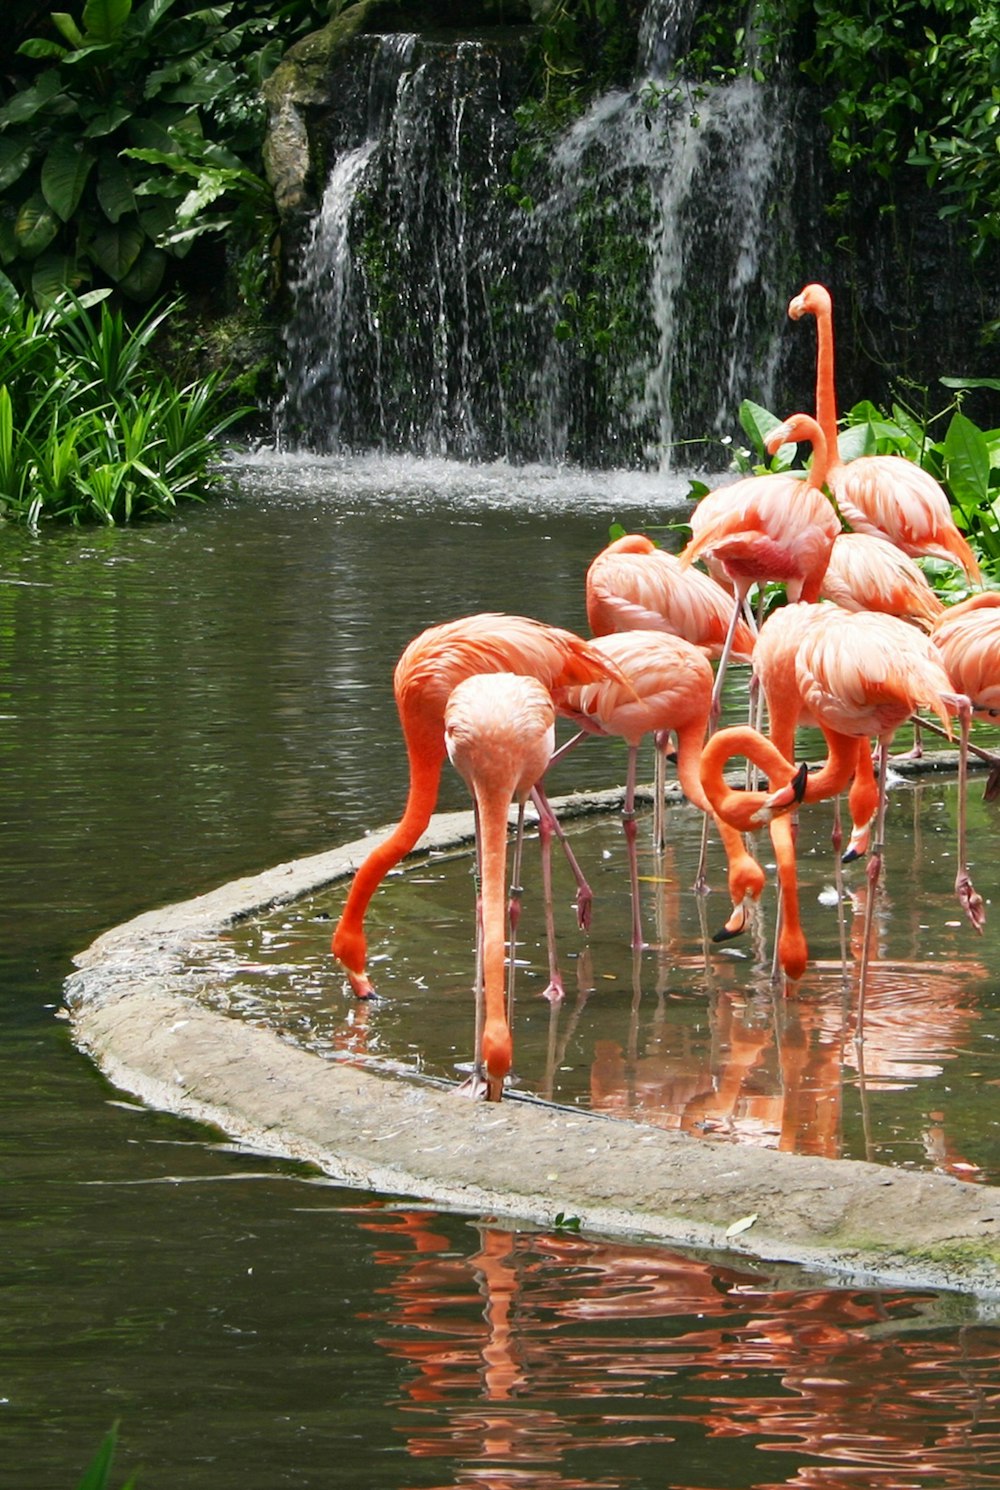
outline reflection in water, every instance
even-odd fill
[[[407,1365],[400,1410],[408,1451],[415,1458],[457,1461],[462,1467],[439,1484],[517,1490],[524,1486],[580,1490],[661,1484],[682,1490],[737,1483],[751,1487],[877,1485],[882,1490],[910,1490],[915,1485],[986,1487],[1000,1483],[1000,1332],[948,1316],[958,1305],[935,1296],[878,1290],[788,1289],[772,1276],[650,1248],[607,1246],[568,1235],[542,1235],[478,1225],[476,1250],[460,1255],[432,1215],[403,1209],[361,1223],[379,1239],[375,1254],[389,1326],[378,1344]],[[587,1449],[600,1470],[587,1474]],[[739,1481],[728,1478],[739,1461]]]

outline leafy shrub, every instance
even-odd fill
[[[0,516],[35,527],[42,519],[113,524],[143,516],[171,516],[180,500],[200,500],[223,479],[216,462],[221,433],[249,410],[222,411],[223,387],[216,376],[180,388],[156,372],[151,353],[153,339],[172,307],[150,311],[132,328],[106,302],[107,290],[83,298],[63,297],[39,312],[23,302],[8,300],[0,315]]]
[[[40,303],[63,289],[109,283],[136,301],[149,301],[160,289],[169,257],[183,258],[194,239],[207,231],[242,230],[246,238],[267,239],[273,226],[271,194],[257,169],[265,119],[258,83],[275,64],[289,38],[277,36],[278,22],[247,1],[195,8],[184,0],[85,0],[78,20],[66,11],[51,14],[51,34],[26,40],[18,49],[26,67],[0,111],[0,263],[19,288]],[[302,0],[300,12],[311,14],[311,4]]]

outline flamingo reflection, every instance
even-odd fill
[[[878,1485],[881,1490],[909,1490],[914,1483],[987,1486],[1000,1481],[1000,1404],[997,1331],[953,1316],[955,1303],[912,1292],[782,1286],[781,1279],[751,1267],[726,1266],[657,1248],[606,1244],[562,1233],[538,1234],[408,1212],[364,1212],[363,1226],[380,1239],[374,1257],[386,1280],[380,1289],[385,1323],[378,1343],[404,1366],[398,1424],[412,1458],[448,1461],[440,1486],[478,1486],[493,1490],[593,1490],[648,1481],[651,1466],[668,1464],[671,1490],[703,1490],[704,1442],[712,1438],[742,1439],[772,1456],[733,1483],[765,1490],[786,1486]],[[764,1477],[779,1453],[791,1459],[787,1478]]]

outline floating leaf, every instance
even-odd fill
[[[747,1215],[732,1223],[727,1229],[725,1235],[728,1237],[734,1237],[746,1231],[752,1227],[758,1218],[758,1213],[754,1212]]]

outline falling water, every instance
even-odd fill
[[[782,262],[796,236],[790,216],[789,103],[782,90],[743,79],[691,94],[671,80],[672,62],[691,29],[690,0],[653,0],[643,22],[634,85],[602,95],[531,167],[511,166],[519,138],[513,110],[523,93],[521,48],[477,39],[448,44],[415,37],[361,37],[368,92],[352,132],[341,123],[324,199],[292,275],[294,309],[288,332],[287,391],[279,422],[285,446],[321,451],[378,449],[478,459],[497,457],[653,469],[713,462],[710,444],[676,455],[677,444],[720,440],[735,431],[738,405],[745,396],[770,405],[780,374],[781,305],[794,279]]]

